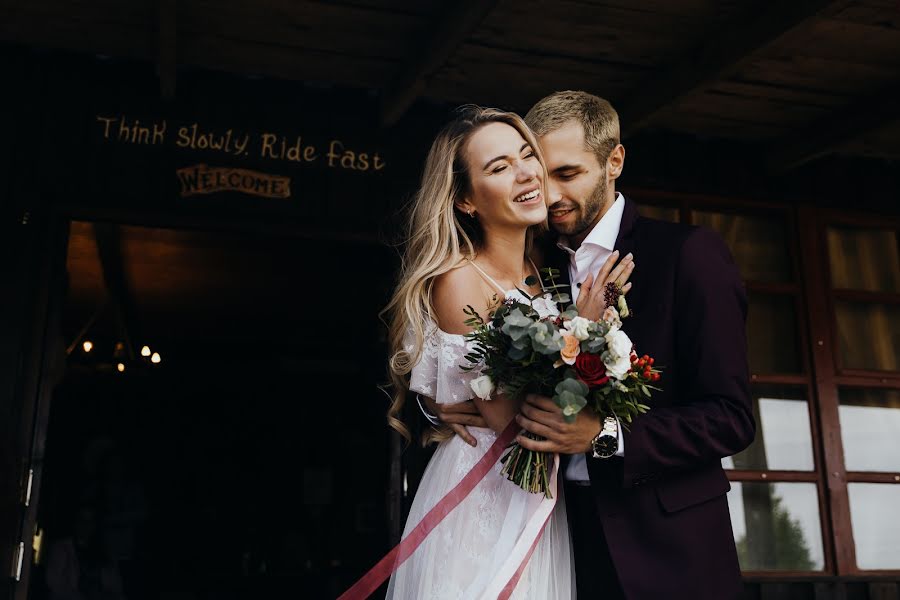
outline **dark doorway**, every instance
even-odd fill
[[[36,550],[29,580],[29,598],[181,598],[334,598],[387,549],[389,540],[390,439],[383,415],[388,401],[375,386],[384,379],[385,348],[377,318],[394,268],[389,251],[373,244],[307,239],[284,235],[190,231],[75,222],[71,223],[66,267],[68,284],[61,317],[59,382],[52,395],[38,502]]]

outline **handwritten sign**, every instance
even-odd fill
[[[327,168],[366,173],[382,172],[386,166],[385,158],[375,149],[354,147],[340,139],[333,138],[326,142],[312,142],[300,135],[265,131],[253,133],[230,128],[224,130],[204,127],[198,122],[183,124],[171,124],[165,118],[148,122],[122,115],[96,115],[96,122],[104,142],[142,146],[161,146],[172,144],[179,149],[219,154],[226,156],[300,165],[319,165]]]

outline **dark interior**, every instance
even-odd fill
[[[85,598],[272,598],[289,589],[294,597],[334,597],[387,549],[388,533],[389,435],[383,416],[387,400],[375,386],[384,378],[384,337],[377,319],[394,267],[388,250],[350,242],[310,240],[286,235],[239,234],[102,225],[76,221],[71,224],[66,265],[69,284],[62,313],[58,382],[52,401],[38,523],[42,543],[29,597],[59,599],[73,568],[79,571],[79,587]],[[140,354],[144,344],[161,356],[158,364]]]

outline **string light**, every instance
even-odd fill
[[[120,373],[125,371],[125,366],[124,364],[120,362],[117,366],[117,369]]]
[[[83,342],[83,348],[84,352],[88,353],[91,352],[92,348],[93,348],[93,344],[91,341],[87,340]]]
[[[155,364],[159,364],[161,361],[161,357],[159,353],[158,352],[154,352],[151,358],[151,362]]]
[[[149,347],[150,346],[144,345],[141,350],[141,354],[143,357],[147,357],[151,356],[151,351]]]

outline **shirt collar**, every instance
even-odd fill
[[[621,193],[617,192],[616,198],[613,204],[591,231],[582,243],[582,247],[589,245],[600,247],[610,251],[614,250],[615,243],[618,237],[625,205],[625,200]],[[571,255],[575,255],[575,250],[570,249],[567,237],[560,236],[557,246]]]

